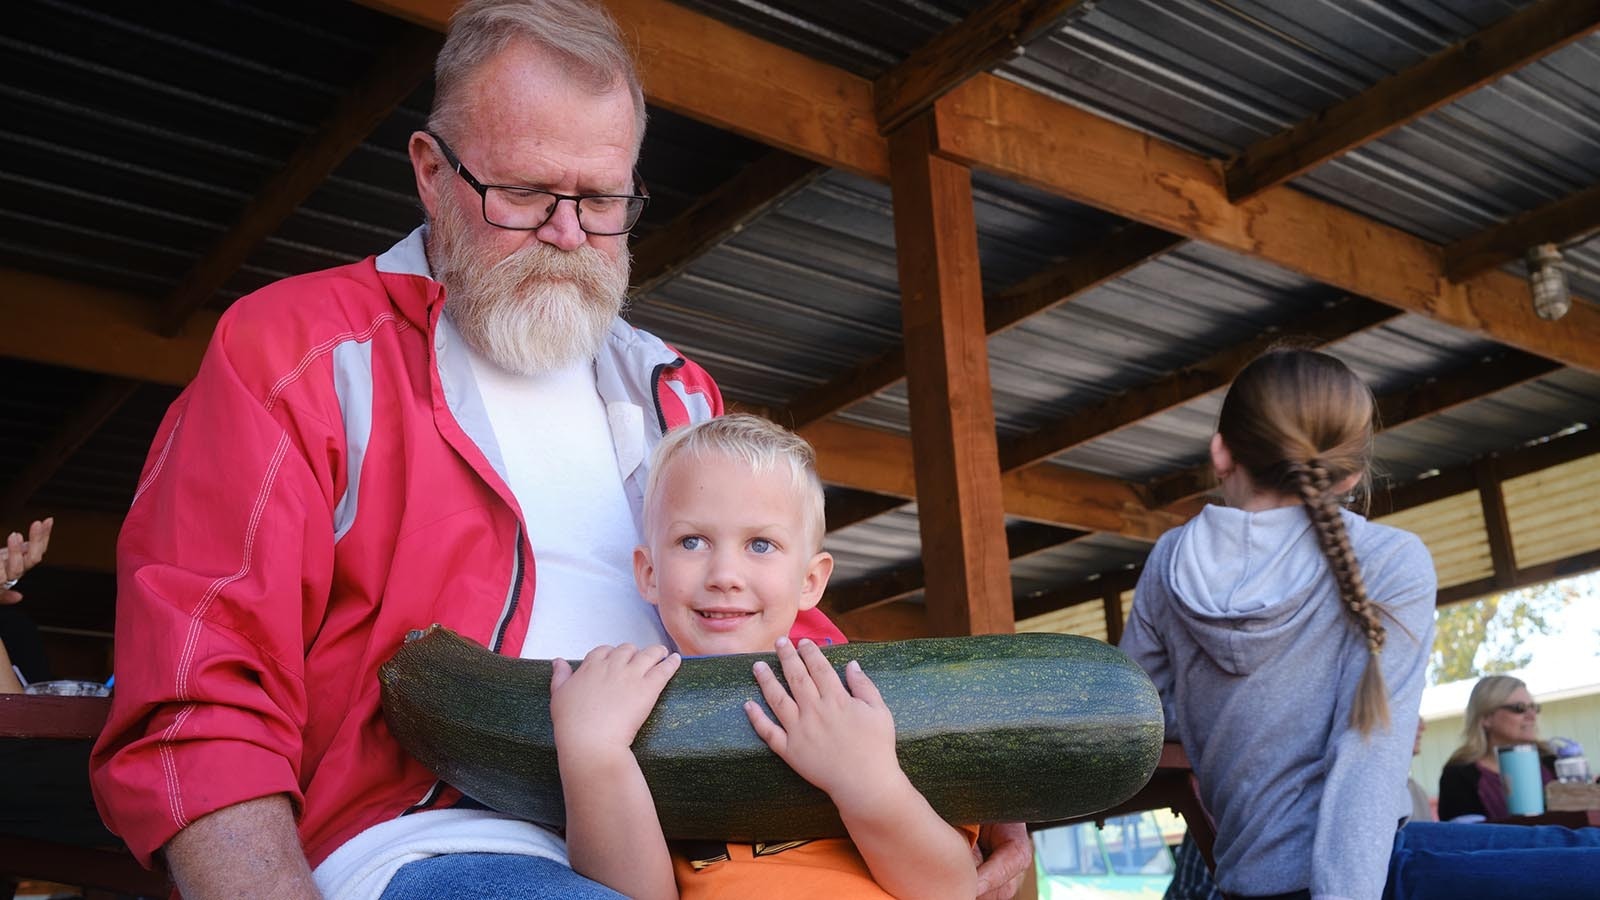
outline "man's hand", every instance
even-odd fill
[[[1019,823],[985,825],[980,831],[978,845],[988,854],[977,869],[979,900],[1011,900],[1018,892],[1033,858],[1033,848],[1026,826]]]

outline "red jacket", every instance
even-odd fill
[[[94,793],[103,818],[143,861],[197,817],[239,802],[286,792],[295,801],[302,841],[313,867],[357,832],[412,808],[449,805],[458,795],[398,748],[382,719],[376,671],[411,629],[439,623],[512,656],[522,647],[535,594],[533,552],[477,395],[463,353],[450,351],[440,321],[445,291],[427,276],[419,231],[377,259],[281,281],[236,302],[221,319],[196,377],[169,410],[156,436],[119,540],[116,684],[111,714],[90,762]],[[657,339],[617,321],[597,362],[598,389],[607,404],[632,403],[644,411],[644,458],[624,484],[638,516],[650,448],[666,429],[722,413],[721,397],[708,375]],[[797,622],[796,634],[843,639],[825,618]]]

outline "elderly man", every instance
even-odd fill
[[[709,376],[660,341],[618,320],[628,280],[627,236],[647,202],[634,170],[646,112],[634,67],[609,16],[584,0],[471,0],[457,12],[437,64],[435,110],[408,147],[428,224],[376,259],[278,282],[236,303],[220,321],[198,376],[170,410],[157,435],[119,545],[118,694],[91,767],[101,813],[142,860],[160,850],[185,896],[446,896],[470,886],[482,896],[613,896],[569,871],[558,836],[467,802],[397,747],[382,721],[375,672],[411,629],[439,622],[508,655],[579,658],[597,643],[664,643],[660,622],[636,594],[630,569],[650,448],[667,429],[721,413],[721,399]],[[1027,839],[1012,827],[984,870],[993,885],[1021,876]],[[839,637],[819,615],[798,622],[794,636]]]

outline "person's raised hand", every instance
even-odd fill
[[[23,594],[13,589],[18,580],[41,561],[48,547],[53,521],[53,517],[31,523],[26,540],[18,531],[9,534],[4,547],[0,549],[0,605],[16,603],[23,599]]]
[[[659,645],[636,649],[632,644],[594,647],[575,671],[564,659],[553,660],[551,687],[551,711],[558,751],[564,755],[628,750],[669,679],[681,665],[681,656]]]
[[[806,780],[830,795],[854,796],[893,782],[901,775],[895,751],[893,718],[875,686],[854,660],[845,667],[849,690],[813,641],[802,639],[797,647],[784,638],[777,639],[777,652],[788,691],[764,662],[755,663],[754,672],[763,695],[778,721],[774,722],[755,701],[746,702],[745,709],[753,728],[777,755]]]

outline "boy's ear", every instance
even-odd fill
[[[798,609],[802,611],[815,608],[822,598],[834,567],[834,560],[830,553],[822,551],[814,555],[807,565],[802,586]]]
[[[636,586],[641,596],[652,605],[658,605],[659,599],[659,593],[657,589],[656,576],[649,548],[641,544],[634,549],[633,560]]]

